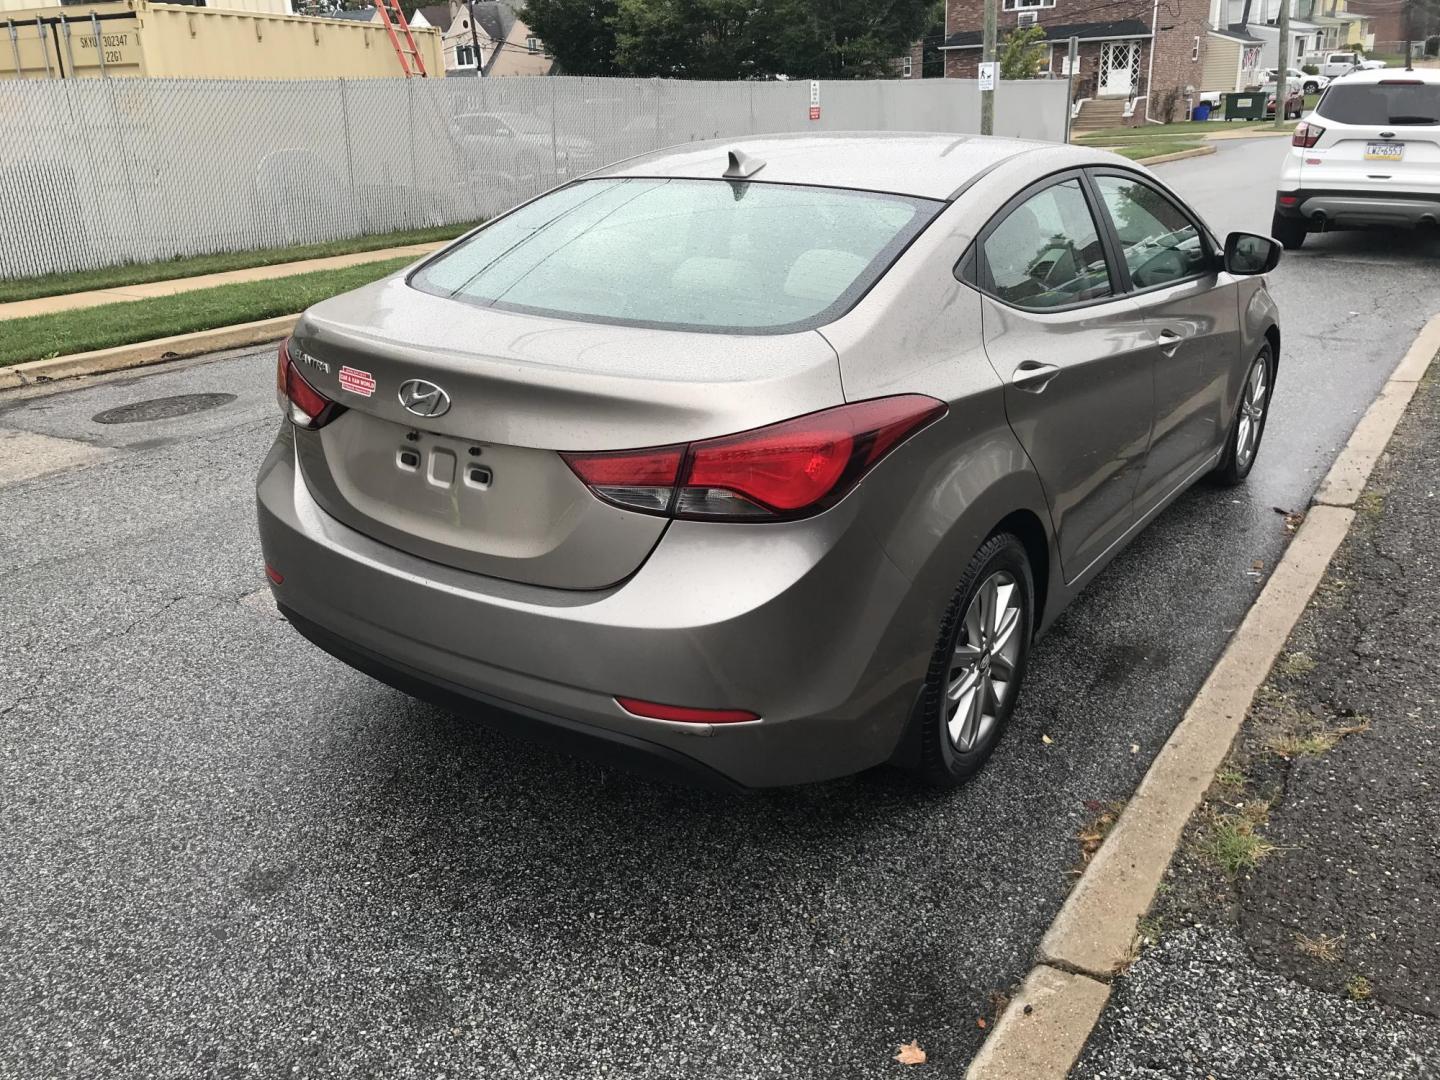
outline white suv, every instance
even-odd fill
[[[1310,116],[1296,127],[1279,181],[1271,233],[1288,249],[1301,247],[1307,232],[1382,225],[1415,227],[1440,225],[1440,70],[1389,70],[1357,71],[1330,84]]]

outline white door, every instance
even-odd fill
[[[1138,57],[1138,45],[1130,42],[1107,42],[1102,45],[1102,66],[1101,81],[1098,92],[1102,95],[1127,96],[1131,93],[1133,82],[1132,70]]]

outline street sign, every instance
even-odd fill
[[[816,121],[820,119],[821,115],[821,109],[819,105],[811,105],[809,109],[809,119],[812,121]]]
[[[979,68],[979,90],[984,91],[993,91],[995,87],[998,63],[980,63]]]
[[[819,104],[820,96],[820,84],[818,80],[812,80],[810,83],[810,102],[812,106]]]

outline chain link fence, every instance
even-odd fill
[[[258,81],[119,79],[0,82],[0,279],[212,253],[281,246],[478,219],[598,166],[657,148],[703,139],[796,131],[877,130],[977,131],[979,112],[978,84],[965,80],[826,82],[820,86],[820,119],[812,120],[809,82],[704,82],[560,77],[546,78],[329,81]],[[1004,82],[996,92],[996,133],[1056,141],[1064,139],[1067,85],[1062,81]]]

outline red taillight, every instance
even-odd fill
[[[751,711],[736,709],[709,709],[667,705],[618,696],[615,701],[628,712],[646,718],[689,723],[738,723],[755,721],[761,718]]]
[[[1313,148],[1325,132],[1325,128],[1312,122],[1302,121],[1296,127],[1292,136],[1292,146],[1307,148]]]
[[[837,407],[750,431],[689,444],[612,453],[568,453],[561,456],[598,497],[627,508],[688,519],[747,520],[802,517],[836,504],[876,464],[897,445],[945,413],[945,403],[920,395],[901,395]]]
[[[295,425],[312,430],[324,426],[345,411],[345,407],[328,399],[307,382],[299,372],[290,357],[290,343],[288,339],[280,344],[277,359],[277,394],[281,408]]]
[[[1297,205],[1299,201],[1298,195],[1279,195],[1277,199],[1279,206],[1292,207]]]

